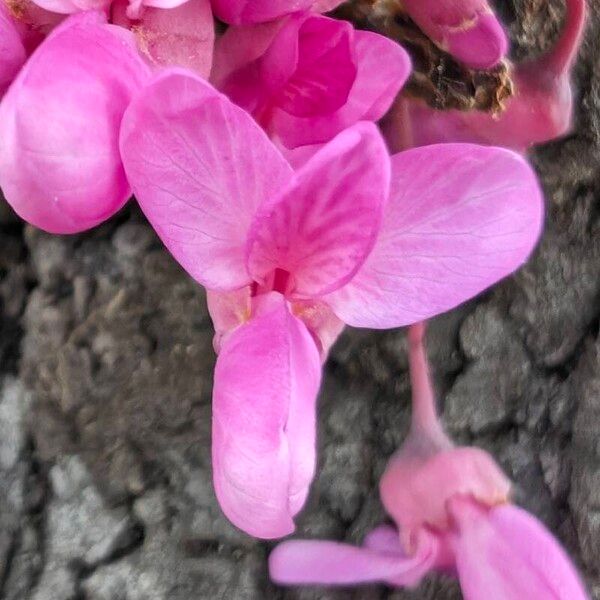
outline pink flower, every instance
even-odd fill
[[[98,12],[80,14],[69,18],[44,41],[24,66],[0,104],[0,185],[7,200],[18,214],[30,223],[53,233],[70,233],[87,229],[106,219],[120,208],[131,194],[122,165],[118,144],[120,124],[124,111],[132,96],[143,84],[149,76],[148,68],[138,54],[131,33],[106,23],[105,18]]]
[[[503,29],[486,0],[403,0],[402,4],[405,10],[426,35],[440,47],[468,66],[477,69],[491,68],[504,57],[508,49],[508,42]]]
[[[296,12],[310,9],[317,12],[327,12],[332,10],[345,0],[212,0],[213,9],[217,17],[228,24],[237,25],[242,25],[266,22],[275,20],[280,17]]]
[[[390,157],[375,124],[361,122],[337,136],[295,173],[253,118],[194,74],[172,68],[159,76],[135,98],[124,115],[120,148],[129,181],[142,209],[169,250],[194,279],[206,287],[216,331],[215,346],[218,352],[213,399],[213,455],[215,488],[224,513],[239,527],[258,537],[277,537],[293,531],[293,518],[304,502],[314,470],[315,401],[320,379],[319,359],[323,359],[344,323],[362,327],[396,327],[452,308],[514,270],[525,260],[539,236],[543,210],[542,198],[533,173],[523,158],[506,150],[465,145],[431,146]]]
[[[507,100],[505,110],[497,115],[478,111],[438,111],[427,106],[422,102],[406,98],[399,101],[393,111],[392,118],[386,133],[393,149],[449,141],[458,141],[495,144],[525,152],[531,145],[546,142],[567,133],[571,127],[573,98],[570,80],[570,72],[582,35],[585,19],[585,0],[568,0],[566,18],[561,36],[556,44],[548,53],[537,59],[516,66],[513,73],[515,96]]]
[[[272,138],[288,148],[327,142],[344,129],[361,120],[376,121],[386,113],[410,72],[410,62],[407,54],[399,45],[386,38],[370,32],[355,31],[349,23],[303,12],[269,24],[231,28],[217,41],[212,81],[236,103],[251,113]]]
[[[290,541],[280,544],[270,555],[270,573],[274,581],[283,584],[325,584],[342,585],[381,581],[393,586],[413,586],[433,569],[458,576],[465,600],[513,600],[551,598],[558,600],[584,600],[587,595],[574,568],[562,548],[538,520],[521,509],[509,504],[510,483],[489,455],[477,448],[455,448],[445,434],[437,418],[423,344],[423,325],[412,326],[409,335],[411,378],[413,389],[413,413],[411,430],[404,446],[390,461],[380,483],[381,499],[398,527],[380,526],[368,535],[362,547],[324,541]]]

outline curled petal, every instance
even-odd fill
[[[373,547],[372,540],[369,546],[359,547],[337,542],[306,540],[294,540],[283,542],[276,547],[269,557],[269,570],[271,578],[277,583],[286,585],[301,584],[344,585],[372,582],[386,582],[398,586],[413,586],[430,570],[436,559],[438,548],[436,539],[425,531],[416,552],[413,556],[407,556],[400,547],[392,549],[389,545],[381,549]]]
[[[148,68],[140,57],[130,33],[107,23],[105,17],[99,13],[92,12],[71,16],[45,40],[24,66],[0,105],[0,184],[8,201],[20,216],[34,225],[54,233],[70,233],[85,230],[108,218],[122,206],[131,193],[122,165],[118,144],[119,130],[123,114],[132,97],[143,85],[149,76]]]
[[[316,297],[337,288],[350,279],[359,268],[372,248],[379,230],[383,210],[389,190],[389,159],[383,140],[374,124],[361,123],[342,133],[320,151],[297,173],[294,181],[281,196],[261,207],[254,220],[248,240],[247,261],[249,271],[255,281],[264,281],[276,268],[291,274],[292,284],[288,292],[300,297]]]
[[[168,70],[158,77],[130,106],[123,120],[121,139],[121,150],[127,174],[143,211],[171,253],[194,278],[207,287],[217,290],[233,290],[252,282],[245,269],[245,246],[249,227],[256,209],[260,203],[274,197],[292,178],[292,169],[249,115],[234,105],[202,79],[184,71]]]
[[[378,121],[386,113],[410,74],[411,64],[408,55],[400,45],[389,39],[372,32],[354,31],[354,53],[357,69],[355,79],[344,104],[333,113],[305,117],[278,110],[274,112],[270,128],[283,145],[290,148],[311,144],[327,142],[340,132],[359,121]]]
[[[285,15],[298,11],[310,8],[315,0],[212,0],[213,9],[217,17],[226,23],[236,25],[258,23],[274,20]]]
[[[21,37],[13,20],[10,16],[3,2],[0,2],[0,96],[4,93],[26,60],[26,52]]]
[[[264,538],[277,538],[294,531],[293,517],[303,506],[314,474],[316,433],[315,403],[321,376],[319,354],[315,344],[303,323],[291,314],[283,295],[273,292],[257,297],[251,320],[231,333],[223,342],[216,366],[213,396],[213,473],[216,494],[224,513],[237,526],[253,536]]]
[[[457,498],[450,503],[450,509],[456,522],[458,533],[455,540],[456,565],[465,600],[521,600],[525,598],[545,598],[557,600],[587,600],[588,596],[574,567],[564,551],[558,543],[539,521],[523,510],[511,505],[498,506],[488,511],[469,499]]]
[[[325,298],[339,317],[348,324],[360,327],[389,328],[410,324],[446,311],[473,297],[516,269],[527,259],[539,236],[543,217],[543,199],[534,172],[522,157],[504,149],[461,144],[447,144],[414,149],[392,156],[391,194],[377,244],[363,266],[349,284]]]
[[[508,41],[503,29],[486,0],[404,0],[402,4],[411,17],[428,36],[439,46],[470,67],[484,69],[492,67],[504,57],[508,49]]]

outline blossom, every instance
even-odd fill
[[[314,471],[315,401],[320,379],[319,360],[323,360],[344,323],[365,327],[396,327],[452,308],[510,273],[524,261],[538,238],[544,206],[535,177],[524,159],[506,150],[465,145],[432,146],[403,153],[390,158],[375,124],[362,121],[338,135],[295,172],[251,116],[192,72],[172,68],[159,75],[133,99],[123,118],[120,146],[126,172],[140,206],[168,249],[194,279],[207,288],[209,307],[216,328],[215,347],[218,352],[213,397],[213,474],[217,496],[225,514],[235,525],[258,537],[277,537],[293,531],[293,517],[304,503]]]
[[[8,202],[21,217],[34,225],[53,233],[71,233],[90,228],[120,209],[131,193],[122,165],[118,144],[120,123],[125,109],[133,95],[149,77],[149,69],[137,52],[131,33],[108,24],[101,13],[89,12],[72,16],[50,34],[25,64],[0,104],[0,185]]]
[[[486,0],[403,0],[402,5],[404,9],[429,38],[440,47],[468,66],[477,69],[485,69],[493,67],[505,56],[509,45],[503,29]]]
[[[349,23],[303,12],[266,24],[229,28],[216,44],[212,82],[236,103],[253,115],[270,136],[287,148],[327,142],[344,129],[361,120],[377,121],[386,113],[410,72],[410,61],[405,51],[391,40],[370,32],[355,31]]]
[[[213,9],[217,17],[226,23],[234,25],[261,23],[275,20],[280,17],[304,10],[312,10],[318,12],[327,12],[332,10],[345,0],[212,0]]]
[[[409,333],[409,358],[413,391],[413,411],[411,428],[405,445],[391,458],[380,484],[381,500],[397,527],[382,525],[367,536],[362,547],[323,541],[290,541],[282,543],[272,552],[269,562],[271,577],[280,584],[347,584],[379,581],[394,586],[414,586],[431,570],[457,575],[466,600],[520,600],[525,597],[564,600],[584,600],[587,596],[581,581],[563,549],[539,521],[523,510],[508,503],[510,482],[487,453],[475,448],[455,448],[438,422],[423,344],[423,325],[411,326]]]
[[[512,75],[516,95],[507,100],[505,108],[497,114],[476,111],[436,110],[417,100],[405,98],[401,99],[393,111],[387,131],[388,138],[393,148],[423,145],[447,141],[458,141],[495,144],[521,151],[527,150],[531,145],[543,143],[565,134],[571,129],[573,97],[570,79],[570,71],[581,40],[585,19],[585,0],[567,0],[567,10],[562,32],[554,47],[541,57],[517,65]]]

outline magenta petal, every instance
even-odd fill
[[[391,193],[380,235],[373,251],[355,277],[347,285],[325,298],[339,317],[348,324],[360,327],[389,328],[413,323],[446,311],[473,297],[516,269],[527,259],[539,236],[543,218],[543,198],[533,170],[521,156],[504,149],[462,144],[446,144],[415,149],[393,155]]]
[[[411,17],[419,26],[438,46],[454,55],[458,59],[473,68],[490,68],[503,58],[508,48],[508,42],[505,33],[486,0],[404,0],[403,5]]]
[[[340,108],[346,101],[356,76],[356,68],[353,43],[353,29],[349,23],[315,15],[310,16],[301,15],[288,20],[285,26],[280,30],[262,59],[260,66],[261,78],[271,95],[270,103],[290,114],[300,117],[329,114]]]
[[[285,585],[298,584],[346,585],[370,582],[386,582],[396,586],[413,586],[429,571],[435,560],[438,550],[437,540],[432,536],[426,533],[414,556],[407,556],[399,547],[397,552],[388,545],[380,550],[372,546],[358,547],[337,542],[305,540],[292,540],[281,543],[274,549],[269,558],[269,570],[272,581]]]
[[[314,0],[212,0],[213,9],[218,18],[227,23],[236,25],[243,24],[259,23],[272,20],[288,14],[308,8],[312,5]]]
[[[26,63],[0,105],[0,184],[8,201],[22,218],[36,226],[54,233],[71,233],[87,229],[108,218],[122,206],[131,194],[122,165],[118,144],[119,130],[123,114],[132,97],[149,77],[149,70],[138,53],[131,33],[105,23],[105,17],[98,13],[83,13],[69,18],[47,38]]]
[[[286,147],[291,148],[312,144],[327,142],[340,132],[361,120],[376,121],[383,117],[410,74],[411,64],[408,55],[400,45],[389,39],[372,32],[354,31],[354,52],[357,68],[355,80],[344,105],[332,114],[325,114],[304,118],[281,111],[275,111],[270,127],[274,133]]]
[[[450,506],[459,531],[455,544],[456,564],[465,600],[521,600],[525,598],[563,600],[586,600],[588,596],[573,565],[564,551],[553,537],[537,519],[523,510],[511,505],[503,505],[487,510],[466,499],[455,499]]]
[[[5,6],[4,2],[0,2],[0,98],[8,87],[26,60],[26,54],[24,46],[16,27]]]
[[[349,280],[359,268],[372,248],[378,233],[389,190],[389,156],[375,124],[361,123],[342,133],[320,151],[296,173],[295,181],[281,196],[261,207],[254,220],[248,240],[248,269],[255,281],[262,281],[277,268],[291,273],[292,285],[289,292],[296,296],[311,297],[322,295],[339,287]]]
[[[315,405],[321,374],[319,355],[315,344],[303,323],[291,314],[283,296],[273,292],[257,298],[256,310],[248,322],[237,329],[223,342],[216,366],[213,399],[213,469],[216,494],[224,513],[237,526],[253,536],[264,538],[277,538],[294,531],[293,517],[302,507],[314,474],[316,434]]]
[[[256,209],[260,203],[274,197],[292,178],[292,169],[249,115],[234,105],[202,79],[184,71],[170,70],[158,77],[130,106],[123,120],[121,143],[122,156],[129,179],[142,209],[171,253],[194,278],[207,287],[217,290],[231,290],[248,284],[251,280],[245,269],[245,248],[248,230]]]
[[[211,71],[215,31],[211,8],[209,0],[189,0],[184,3],[170,8],[162,6],[154,8],[148,7],[142,11],[141,19],[133,29],[136,35],[140,49],[158,66],[179,66],[191,69],[207,78]],[[158,6],[156,2],[151,6]]]

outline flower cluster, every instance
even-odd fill
[[[132,194],[168,251],[206,291],[217,356],[213,394],[213,473],[216,495],[226,517],[253,537],[278,538],[294,532],[294,516],[303,508],[316,468],[316,402],[327,352],[345,326],[384,329],[412,325],[411,364],[415,392],[413,426],[405,447],[391,462],[381,484],[381,499],[399,528],[376,529],[362,549],[326,542],[285,542],[271,557],[272,578],[283,583],[381,581],[410,586],[432,569],[457,573],[468,598],[488,598],[491,587],[504,590],[503,598],[519,598],[523,589],[550,589],[548,597],[579,599],[586,596],[564,554],[536,520],[506,503],[510,486],[490,456],[473,448],[454,448],[436,419],[418,323],[446,311],[479,294],[524,264],[535,245],[543,223],[543,198],[534,173],[519,150],[565,132],[571,116],[569,71],[582,31],[584,0],[569,0],[564,32],[552,50],[533,64],[518,65],[513,73],[517,92],[502,115],[435,111],[400,93],[412,70],[408,54],[397,42],[326,15],[340,0],[5,0],[0,0],[0,188],[15,211],[28,222],[51,233],[75,233],[94,227],[118,211]],[[472,69],[490,68],[505,58],[508,46],[504,30],[485,0],[403,0],[403,8],[433,43]],[[392,109],[385,138],[376,123]],[[389,0],[370,2],[376,12]]]

